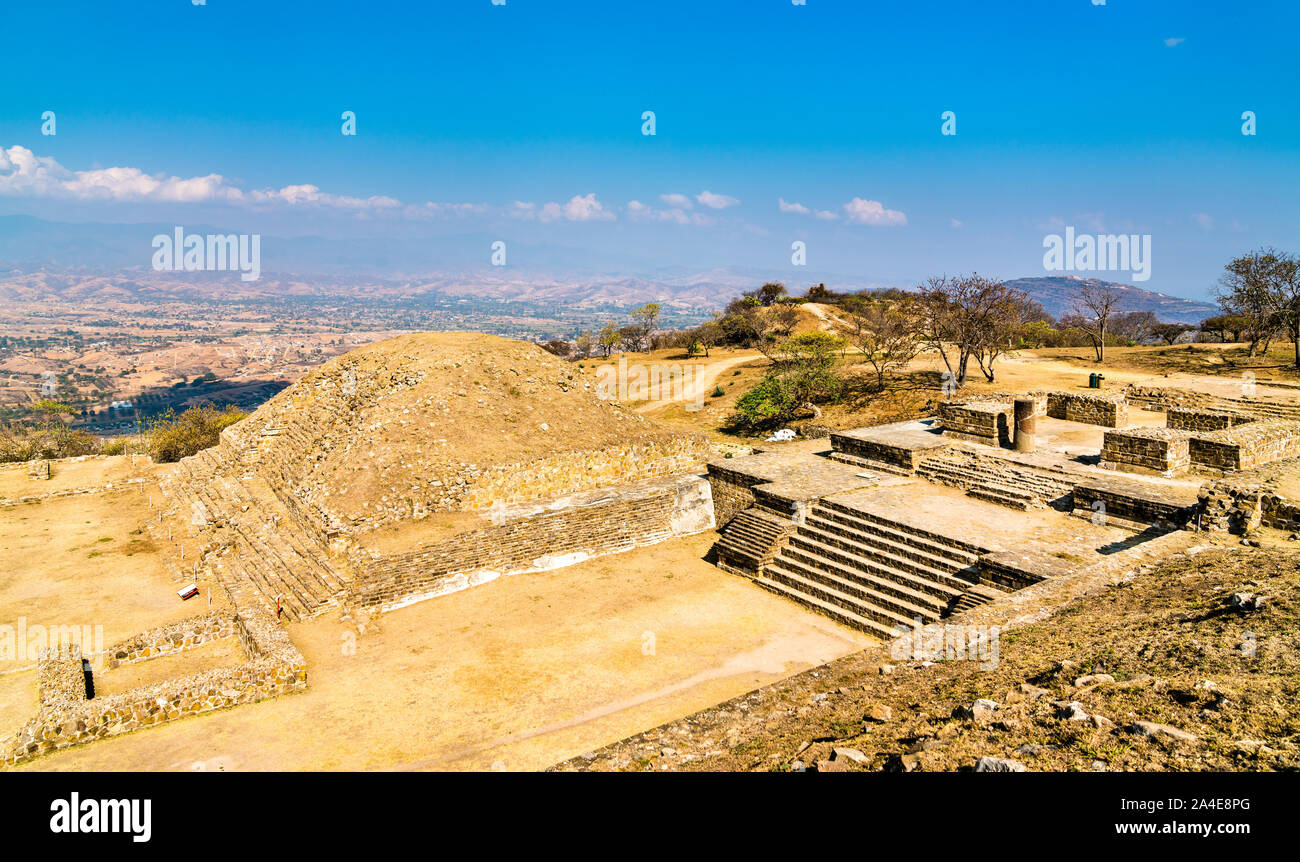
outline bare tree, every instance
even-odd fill
[[[915,301],[905,300],[890,303],[883,300],[875,300],[856,294],[845,298],[843,306],[848,315],[847,330],[850,341],[861,350],[866,360],[876,372],[878,389],[884,389],[886,373],[904,369],[922,348],[919,339],[919,322]]]
[[[1243,318],[1248,322],[1249,354],[1253,358],[1261,348],[1266,354],[1273,335],[1280,330],[1285,330],[1293,342],[1296,367],[1300,367],[1300,262],[1294,257],[1271,248],[1263,248],[1234,259],[1227,264],[1220,280],[1219,304],[1227,311]]]
[[[987,379],[992,383],[994,363],[999,356],[1011,347],[1012,330],[1022,322],[1029,309],[1026,296],[1002,282],[973,273],[969,276],[930,278],[921,288],[917,307],[917,334],[921,344],[939,353],[955,386],[959,388],[965,385],[970,358],[974,357]]]
[[[1086,285],[1079,290],[1074,303],[1076,325],[1085,333],[1093,345],[1098,363],[1105,360],[1105,343],[1110,319],[1115,312],[1115,307],[1121,299],[1121,294],[1111,287]]]

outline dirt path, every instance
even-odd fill
[[[818,327],[824,331],[835,332],[839,329],[849,329],[849,324],[826,306],[814,303],[806,303],[801,306],[823,322]]]
[[[639,413],[648,413],[662,409],[674,403],[691,402],[702,402],[724,372],[741,365],[765,358],[755,350],[744,354],[695,365],[690,367],[694,369],[691,379],[683,386],[680,398],[659,399],[642,404],[634,409]]]

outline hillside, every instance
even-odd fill
[[[1086,286],[1111,288],[1121,294],[1117,308],[1119,312],[1152,311],[1161,322],[1199,324],[1203,319],[1222,313],[1214,303],[1179,298],[1125,284],[1071,276],[1017,278],[1007,282],[1041,304],[1048,313],[1057,318],[1073,312],[1073,303],[1079,289]]]

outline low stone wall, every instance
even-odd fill
[[[469,531],[404,554],[386,556],[358,548],[349,553],[353,577],[347,586],[346,603],[356,607],[377,607],[386,610],[481,583],[503,574],[544,570],[714,528],[715,522],[710,483],[700,476],[648,481],[622,487],[580,494],[546,506],[499,513],[504,523]]]
[[[1074,514],[1102,524],[1141,530],[1151,527],[1168,530],[1185,528],[1193,523],[1199,507],[1196,493],[1185,489],[1168,487],[1116,478],[1097,478],[1085,481],[1075,486],[1073,493]]]
[[[64,657],[43,663],[38,671],[41,687],[41,709],[14,737],[0,741],[0,765],[9,765],[59,750],[204,712],[258,701],[307,687],[306,661],[268,611],[258,606],[248,606],[230,618],[234,634],[247,649],[251,659],[239,665],[214,669],[94,699],[86,700],[79,648],[74,659]]]
[[[914,473],[922,460],[947,450],[949,446],[938,436],[922,431],[881,431],[871,428],[845,432],[834,432],[830,435],[833,451],[894,466],[908,473]]]
[[[1285,420],[1265,420],[1197,435],[1190,441],[1190,456],[1193,464],[1203,469],[1221,472],[1232,472],[1246,470],[1295,455],[1300,440],[1300,422]]]
[[[1100,464],[1104,468],[1129,472],[1159,475],[1169,477],[1186,470],[1191,463],[1189,451],[1189,432],[1156,427],[1142,427],[1105,432]]]
[[[237,636],[240,628],[230,611],[216,611],[211,613],[183,620],[146,632],[138,634],[106,649],[104,653],[107,666],[111,669],[122,665],[185,651],[211,641]]]
[[[1300,457],[1268,465],[1208,483],[1201,488],[1201,496],[1203,511],[1202,524],[1205,529],[1247,534],[1261,526],[1293,532],[1300,532],[1300,500],[1293,499],[1279,492],[1279,484],[1286,479],[1292,479],[1300,470]]]
[[[945,435],[995,446],[1010,444],[1010,430],[1013,425],[1013,405],[1007,402],[995,401],[970,401],[961,403],[942,403],[939,408],[939,419]]]
[[[1167,410],[1167,428],[1199,432],[1217,431],[1254,421],[1254,417],[1230,411],[1201,409],[1186,407],[1172,407]]]
[[[1102,394],[1088,394],[1064,392],[1048,392],[1047,397],[1047,415],[1053,418],[1114,428],[1119,428],[1128,425],[1128,404],[1122,391]]]
[[[1063,577],[1070,574],[1078,568],[1064,560],[1038,551],[1028,550],[1006,550],[980,556],[977,566],[981,582],[994,585],[1013,592],[1051,577]]]

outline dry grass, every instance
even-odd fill
[[[833,747],[857,748],[869,758],[865,769],[962,770],[986,755],[1016,759],[1033,771],[1300,770],[1300,638],[1293,623],[1300,608],[1300,553],[1278,548],[1261,551],[1229,548],[1169,559],[1150,573],[1098,595],[1074,601],[1045,622],[1001,634],[996,670],[985,670],[975,661],[903,662],[887,677],[858,668],[855,673],[825,673],[816,686],[832,694],[820,710],[801,709],[768,724],[765,734],[739,743],[726,757],[708,760],[709,769],[787,769],[797,760],[809,765],[830,758]],[[1170,725],[1194,734],[1196,742],[1151,741],[1125,730],[1136,720]],[[1229,597],[1240,590],[1269,596],[1265,609],[1245,616],[1229,608]],[[971,705],[979,697],[1001,704],[988,722],[954,717],[954,710]],[[1077,701],[1086,713],[1112,720],[1115,728],[1062,719],[1057,705]],[[890,706],[893,719],[879,723],[865,719],[872,705]],[[1075,679],[1090,674],[1109,674],[1115,681],[1076,687]],[[1254,636],[1254,655],[1243,654],[1248,631]]]

